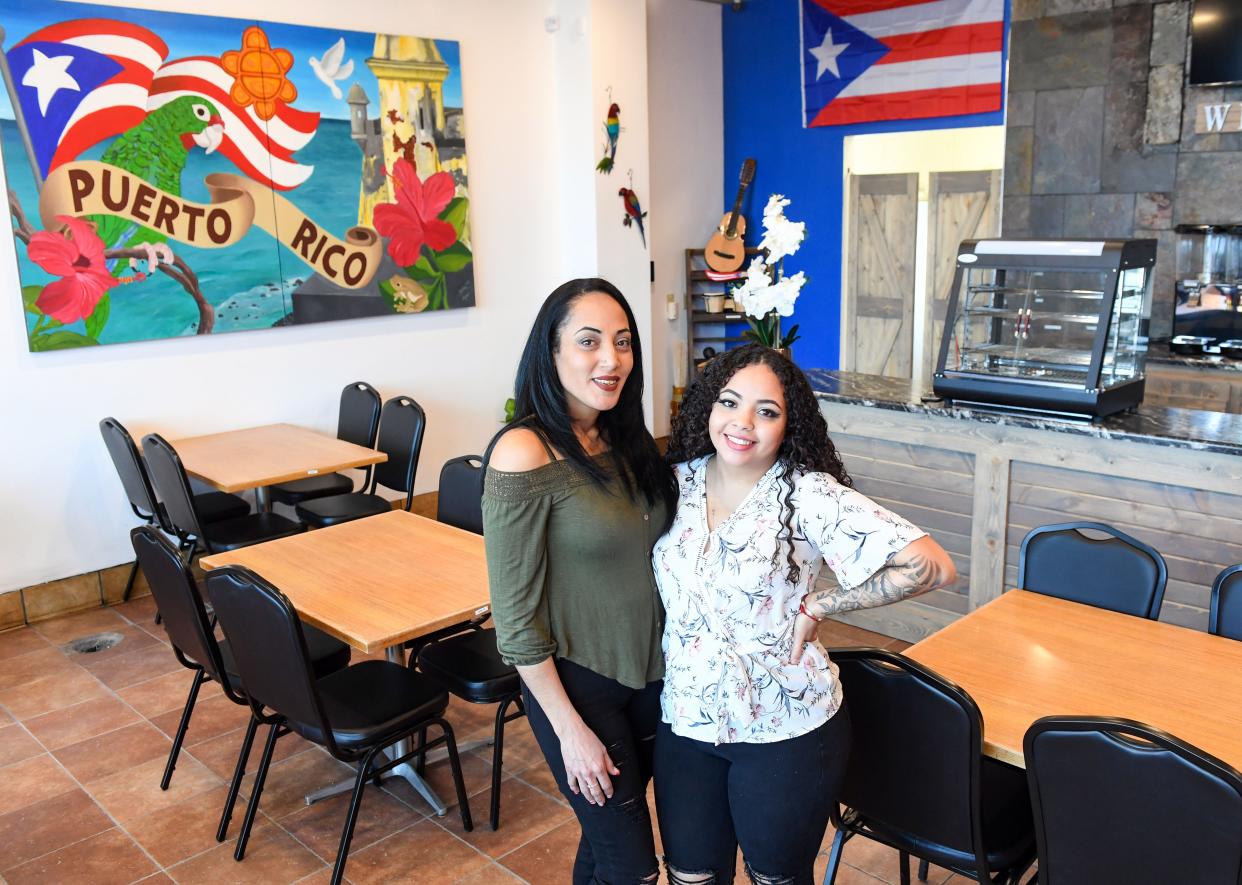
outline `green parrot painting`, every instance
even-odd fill
[[[203,97],[187,95],[177,98],[149,112],[142,122],[121,134],[102,156],[102,162],[127,171],[169,194],[179,196],[181,192],[181,177],[190,149],[199,145],[210,155],[223,141],[224,124],[215,105]],[[89,217],[107,249],[140,248],[147,252],[148,267],[153,271],[157,261],[171,262],[172,256],[164,234],[119,216],[98,215]],[[108,267],[117,277],[124,271],[119,262],[111,260]],[[131,267],[137,263],[131,258]]]

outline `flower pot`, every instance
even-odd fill
[[[705,311],[712,314],[723,313],[725,296],[722,294],[704,294]]]

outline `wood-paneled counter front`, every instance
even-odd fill
[[[836,371],[808,370],[831,434],[859,490],[930,532],[953,557],[960,577],[953,587],[884,608],[852,613],[841,620],[908,641],[917,641],[1016,584],[1019,544],[1031,527],[1083,519],[1109,523],[1157,548],[1167,560],[1169,577],[1160,620],[1205,630],[1211,582],[1223,567],[1242,562],[1242,415],[1148,406],[1094,424],[924,404],[909,381]]]

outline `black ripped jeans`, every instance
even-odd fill
[[[592,805],[568,789],[560,743],[546,715],[524,683],[522,688],[528,721],[560,789],[573,808],[582,829],[572,880],[575,885],[629,885],[654,880],[658,870],[646,793],[652,770],[653,740],[660,717],[659,701],[662,683],[657,681],[638,691],[574,663],[559,658],[555,662],[563,687],[577,712],[602,743],[621,773],[612,779],[614,794],[603,806]]]
[[[739,743],[715,745],[675,735],[664,722],[658,727],[654,767],[657,811],[670,884],[728,885],[734,881],[737,851],[740,843],[748,875],[756,885],[814,885],[813,867],[843,780],[851,733],[844,704],[828,722],[811,732],[792,739],[764,744]]]

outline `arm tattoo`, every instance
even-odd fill
[[[835,588],[815,591],[807,601],[807,608],[818,618],[825,618],[839,613],[881,606],[919,595],[942,585],[945,575],[935,560],[923,554],[916,554],[899,566],[889,563],[882,567],[865,582],[850,590]]]

